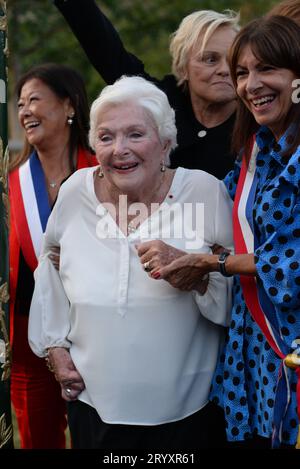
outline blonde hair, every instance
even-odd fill
[[[170,50],[172,58],[172,71],[180,86],[185,80],[186,68],[189,54],[196,44],[199,38],[199,36],[203,34],[203,39],[200,53],[203,51],[208,41],[216,30],[220,27],[229,27],[238,32],[240,28],[238,23],[239,21],[239,14],[231,10],[225,10],[222,14],[212,10],[203,10],[201,11],[197,11],[185,17],[181,22],[178,29],[171,35]]]
[[[90,145],[94,150],[97,136],[97,128],[99,117],[104,110],[111,106],[126,103],[133,103],[143,108],[152,119],[157,130],[159,137],[162,142],[169,142],[169,152],[177,146],[176,136],[177,132],[175,121],[175,112],[171,107],[165,93],[152,83],[141,77],[135,76],[123,76],[112,85],[108,85],[103,89],[98,97],[92,104],[90,112],[90,124],[89,139]]]

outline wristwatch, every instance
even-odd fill
[[[226,251],[224,251],[219,255],[218,260],[218,261],[220,272],[224,277],[231,277],[232,275],[227,273],[226,269],[225,264],[227,258],[230,254],[230,252]]]

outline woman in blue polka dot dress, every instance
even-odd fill
[[[271,448],[271,437],[277,441],[277,448],[296,444],[299,423],[296,392],[298,368],[294,369],[283,366],[283,360],[274,351],[265,337],[265,329],[259,327],[246,306],[243,278],[256,279],[256,285],[250,293],[258,297],[264,313],[271,311],[275,327],[271,331],[284,355],[295,351],[299,353],[300,333],[300,107],[300,93],[295,86],[300,76],[300,29],[291,19],[276,16],[253,21],[239,33],[233,45],[230,58],[232,74],[238,96],[238,116],[234,134],[235,150],[245,149],[243,158],[249,165],[247,171],[251,173],[254,159],[256,185],[253,193],[249,192],[245,212],[250,209],[250,222],[254,248],[247,254],[196,255],[192,254],[182,257],[159,271],[162,278],[177,274],[173,286],[180,286],[184,279],[186,285],[192,277],[220,269],[222,275],[234,275],[232,319],[225,346],[220,356],[211,391],[211,399],[224,408],[227,422],[227,438],[235,446]],[[237,184],[241,174],[241,163],[237,163],[235,168],[227,177],[225,182],[232,199],[237,198]],[[251,157],[254,133],[256,136],[256,145]],[[295,352],[292,356],[294,362],[299,361]],[[246,178],[243,190],[247,185]]]

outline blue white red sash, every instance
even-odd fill
[[[269,344],[278,356],[283,360],[279,371],[278,382],[275,399],[274,416],[273,447],[278,447],[281,441],[282,427],[282,423],[288,406],[290,401],[290,390],[288,376],[289,371],[286,366],[284,360],[290,352],[290,346],[286,343],[281,335],[273,303],[272,303],[263,289],[258,286],[256,278],[251,276],[240,276],[241,285],[246,304],[253,318],[259,326],[266,338]],[[233,213],[233,221],[235,252],[237,254],[253,253],[258,246],[258,244],[253,226],[253,207],[258,179],[256,171],[256,160],[258,149],[254,140],[253,144],[251,158],[248,165],[243,157],[242,165],[234,202]]]
[[[49,202],[44,174],[39,160],[35,152],[30,157],[18,170],[12,173],[10,182],[14,193],[13,201],[15,217],[16,227],[21,247],[25,260],[33,272],[36,268],[41,248],[42,239],[51,210]]]

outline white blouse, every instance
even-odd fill
[[[133,233],[126,237],[96,197],[93,178],[94,168],[86,168],[78,171],[63,184],[48,223],[38,267],[35,272],[35,288],[29,317],[29,343],[34,353],[43,358],[48,347],[59,346],[68,347],[75,365],[83,378],[86,388],[78,398],[95,408],[103,421],[110,423],[145,425],[153,425],[180,420],[202,408],[207,402],[210,385],[225,327],[228,323],[231,299],[231,280],[211,272],[207,292],[202,296],[196,292],[183,292],[174,288],[167,281],[151,279],[143,269],[136,251],[135,244],[152,239],[160,239],[178,248],[191,252],[209,252],[209,247],[215,243],[228,247],[232,245],[231,203],[223,183],[205,172],[178,168],[164,203]],[[56,271],[48,257],[52,245],[60,245],[60,272]]]

